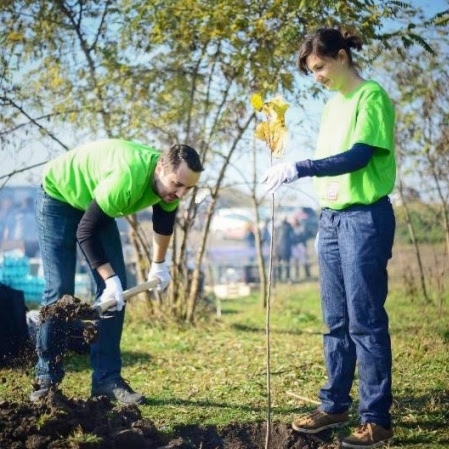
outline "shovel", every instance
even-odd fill
[[[53,304],[43,306],[40,311],[40,321],[43,322],[50,318],[57,318],[66,321],[77,319],[84,321],[91,321],[103,318],[102,314],[111,308],[115,307],[117,302],[114,298],[104,302],[91,305],[82,301],[78,298],[71,295],[65,295]],[[143,291],[156,288],[159,284],[159,280],[155,279],[141,284],[124,291],[123,294],[125,301]]]
[[[96,341],[98,334],[98,329],[96,320],[101,319],[105,319],[112,318],[109,316],[103,316],[104,313],[117,305],[117,299],[111,298],[110,300],[89,306],[90,312],[94,315],[93,319],[88,320],[84,320],[83,338],[86,343],[91,344]],[[138,285],[123,292],[123,297],[125,302],[132,297],[144,291],[156,288],[159,284],[158,278]]]
[[[84,323],[83,338],[86,343],[91,344],[96,340],[98,335],[97,320],[112,318],[108,316],[104,316],[103,313],[116,306],[117,302],[114,298],[104,302],[92,305],[85,303],[71,295],[64,295],[60,300],[55,303],[42,307],[40,311],[40,321],[43,322],[50,318],[57,318],[67,322],[73,320],[80,320]],[[155,279],[138,285],[123,292],[125,302],[132,297],[144,291],[156,288],[159,284],[159,280]]]
[[[123,293],[123,297],[125,302],[129,299],[144,291],[149,290],[156,288],[159,284],[159,279],[153,279],[126,290]],[[92,307],[95,314],[101,317],[103,313],[116,306],[117,302],[115,298],[112,298],[108,300],[101,303],[95,304]]]

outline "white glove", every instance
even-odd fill
[[[159,284],[156,290],[160,292],[166,289],[171,280],[171,276],[167,265],[165,261],[158,263],[153,261],[146,280],[150,281],[155,279],[159,279]]]
[[[265,174],[261,182],[267,184],[267,193],[274,193],[282,184],[286,183],[290,183],[298,179],[298,172],[295,163],[279,163],[272,166]]]
[[[124,308],[125,303],[123,295],[123,290],[121,282],[118,276],[115,275],[105,280],[106,286],[102,294],[98,300],[98,303],[102,303],[112,299],[116,299],[116,306],[114,307],[108,308],[108,311],[120,311]]]

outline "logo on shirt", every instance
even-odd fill
[[[327,188],[327,199],[331,201],[334,201],[338,199],[339,183],[334,181],[335,182],[329,182]]]

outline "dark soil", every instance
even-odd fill
[[[246,424],[235,423],[224,428],[193,426],[179,427],[171,437],[159,431],[151,421],[142,418],[140,410],[137,406],[119,406],[104,398],[91,398],[87,400],[64,398],[52,393],[47,400],[40,403],[0,401],[0,448],[11,449],[250,449],[266,449],[266,423]],[[312,436],[301,435],[293,431],[289,424],[275,423],[270,430],[269,449],[333,449],[338,447],[330,432]],[[55,304],[41,308],[40,316],[41,322],[51,318],[64,321],[77,320],[94,320],[98,318],[97,314],[91,306],[70,295],[65,295]],[[91,343],[96,337],[96,328],[93,322],[83,334],[87,343]]]
[[[40,309],[40,321],[44,323],[47,319],[52,318],[68,321],[78,319],[92,320],[98,318],[98,315],[94,308],[89,304],[74,296],[70,295],[64,295],[59,300],[52,304],[44,306]]]
[[[70,295],[64,295],[56,302],[50,305],[43,306],[40,310],[40,321],[44,322],[49,319],[54,319],[69,322],[73,322],[77,320],[92,320],[92,322],[86,322],[84,326],[83,337],[86,343],[89,344],[93,343],[96,339],[98,335],[97,327],[93,321],[99,318],[98,312],[89,304],[74,296]]]
[[[137,406],[116,406],[105,398],[98,398],[85,400],[67,399],[62,402],[50,397],[47,401],[36,404],[26,401],[18,403],[7,401],[0,402],[0,448],[17,449],[170,449],[265,449],[266,424],[235,424],[222,429],[190,426],[177,429],[174,436],[170,437],[159,432],[152,422],[142,418]],[[283,424],[277,424],[272,426],[269,449],[329,449],[338,447],[336,443],[331,443],[331,434],[316,436],[302,436],[291,430],[290,426]]]

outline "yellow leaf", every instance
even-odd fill
[[[267,103],[270,105],[277,115],[278,120],[279,119],[284,119],[285,115],[286,112],[289,107],[288,103],[286,103],[282,97],[279,96],[274,98],[270,101]]]
[[[266,120],[257,126],[255,132],[255,137],[260,140],[264,141],[275,157],[283,157],[288,135],[285,123],[285,114],[289,106],[281,96],[278,96],[264,103],[260,94],[254,94],[251,98],[251,103],[255,109],[264,113],[266,117]]]
[[[286,128],[280,122],[276,122],[271,125],[271,143],[270,148],[272,152],[274,157],[281,157],[284,155],[284,151],[286,146],[287,138],[288,137]]]
[[[15,31],[11,31],[8,35],[8,40],[13,41],[21,41],[23,40],[23,36],[22,34]]]
[[[252,95],[250,101],[252,105],[255,110],[260,111],[262,108],[264,103],[261,95],[257,93],[256,93]]]
[[[263,122],[259,124],[258,124],[255,131],[255,137],[258,139],[266,142],[268,134],[267,131],[268,124],[267,122]]]

